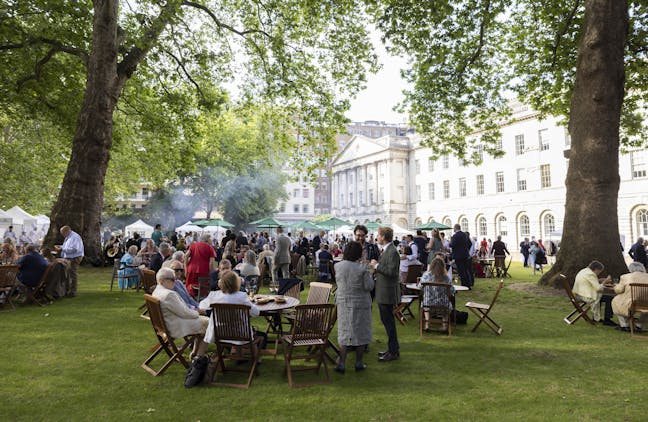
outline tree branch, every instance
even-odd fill
[[[60,41],[43,37],[35,37],[37,38],[32,38],[22,43],[9,44],[5,45],[0,45],[0,51],[24,48],[30,46],[38,44],[46,44],[51,46],[58,52],[64,52],[79,57],[87,65],[89,53],[84,50],[79,48],[66,45],[61,42]]]
[[[246,35],[251,34],[259,34],[264,35],[267,39],[272,39],[271,35],[265,31],[258,29],[254,29],[238,30],[231,26],[219,20],[217,16],[206,6],[189,1],[183,1],[181,5],[189,6],[201,10],[209,15],[216,25],[220,28],[226,29],[244,38],[247,38]]]
[[[21,91],[25,83],[31,80],[38,80],[42,72],[43,66],[56,54],[58,50],[52,47],[46,54],[43,58],[36,63],[34,71],[34,74],[25,77],[20,79],[17,83],[18,87],[17,86],[17,91]]]
[[[135,71],[138,65],[158,40],[165,27],[176,16],[181,3],[178,1],[168,0],[161,10],[160,13],[147,29],[124,56],[123,60],[118,65],[118,75],[121,77],[130,78]]]
[[[480,23],[479,33],[478,44],[476,49],[466,62],[464,62],[459,71],[455,73],[455,77],[459,79],[462,77],[468,67],[474,64],[481,55],[484,45],[485,32],[487,23],[490,19],[489,13],[490,5],[490,0],[486,1],[485,9],[482,14],[482,19]]]
[[[552,58],[551,65],[552,69],[556,64],[558,50],[562,39],[566,33],[575,17],[578,8],[581,4],[582,0],[575,0],[574,5],[570,13],[570,14],[565,22],[564,26],[560,32],[556,34],[555,41],[552,50]]]
[[[180,59],[167,49],[162,49],[165,53],[174,59],[177,64],[182,70],[184,74],[187,78],[195,87],[201,97],[205,98],[201,89],[197,82],[193,79]]]

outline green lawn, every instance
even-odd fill
[[[173,365],[162,377],[153,377],[139,367],[155,340],[149,321],[139,318],[137,308],[144,300],[134,292],[109,291],[111,269],[81,269],[78,298],[62,300],[46,307],[20,306],[14,312],[0,312],[0,345],[4,352],[0,364],[0,420],[179,420],[183,421],[234,420],[522,420],[614,420],[639,421],[648,419],[648,405],[644,389],[648,365],[643,361],[648,351],[648,342],[629,339],[629,335],[603,326],[593,327],[579,321],[575,326],[568,326],[561,321],[571,308],[566,298],[541,289],[520,289],[523,283],[532,283],[540,276],[531,276],[526,269],[513,265],[514,280],[509,279],[491,316],[505,327],[501,338],[483,326],[475,333],[469,332],[476,320],[471,313],[467,326],[458,326],[451,339],[441,336],[419,340],[417,320],[398,328],[402,359],[387,364],[378,363],[374,352],[385,349],[386,337],[374,308],[374,340],[364,374],[348,370],[344,376],[331,371],[332,384],[298,389],[288,388],[282,359],[265,359],[249,390],[204,386],[188,390],[183,387],[185,371],[180,365]],[[474,291],[458,293],[459,310],[467,300],[490,301],[497,281],[478,279]],[[353,367],[352,354],[346,365]]]

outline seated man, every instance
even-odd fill
[[[41,279],[49,264],[43,256],[37,252],[35,246],[29,243],[26,247],[26,254],[20,258],[16,263],[19,267],[19,271],[16,278],[23,284],[29,287],[33,287],[37,286]]]
[[[648,284],[648,275],[644,266],[639,262],[633,262],[628,265],[630,273],[622,275],[618,284],[614,288],[616,295],[612,300],[612,308],[619,321],[619,329],[623,331],[630,331],[628,320],[631,303],[632,302],[630,285],[631,283]],[[635,324],[635,328],[641,328],[641,324]]]
[[[605,325],[614,326],[618,325],[611,320],[613,315],[611,304],[612,296],[603,296],[602,293],[604,288],[603,281],[607,282],[611,281],[609,275],[607,279],[598,279],[604,268],[603,264],[598,261],[592,261],[588,266],[580,271],[576,276],[574,285],[572,290],[576,298],[583,301],[591,306],[593,318],[594,321],[600,321],[600,302],[605,303],[605,317],[603,323]]]

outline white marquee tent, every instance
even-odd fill
[[[191,221],[189,221],[184,224],[175,228],[175,231],[180,234],[184,235],[189,232],[201,232],[202,228],[198,226],[193,225]]]
[[[36,224],[39,231],[47,232],[49,228],[50,222],[50,218],[45,215],[41,214],[35,216],[37,222]]]
[[[13,221],[14,231],[19,235],[22,230],[27,232],[31,231],[32,227],[37,224],[37,219],[33,216],[25,211],[17,205],[5,211],[11,217]]]
[[[13,220],[11,216],[4,211],[0,209],[0,229],[3,232],[11,225],[13,224]]]
[[[124,230],[126,237],[132,237],[135,233],[139,233],[142,237],[146,238],[150,238],[154,230],[154,227],[145,223],[140,219],[135,222],[131,224],[126,226]]]

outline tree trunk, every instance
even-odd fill
[[[104,182],[112,145],[113,113],[121,86],[117,71],[117,0],[94,0],[94,7],[92,47],[88,62],[86,88],[83,104],[79,113],[69,162],[59,195],[51,213],[51,224],[44,243],[49,246],[62,241],[58,230],[67,224],[83,238],[86,259],[93,263],[102,257],[102,253],[99,236],[103,206]]]
[[[621,110],[624,94],[624,52],[628,27],[628,6],[626,0],[586,0],[585,5],[585,16],[579,47],[576,78],[571,105],[569,128],[572,140],[566,183],[566,200],[562,242],[556,264],[541,278],[540,283],[557,285],[557,276],[560,272],[572,277],[593,260],[598,260],[605,265],[607,273],[617,276],[627,271],[620,247],[617,210],[617,202],[620,179],[619,174],[619,131]]]

